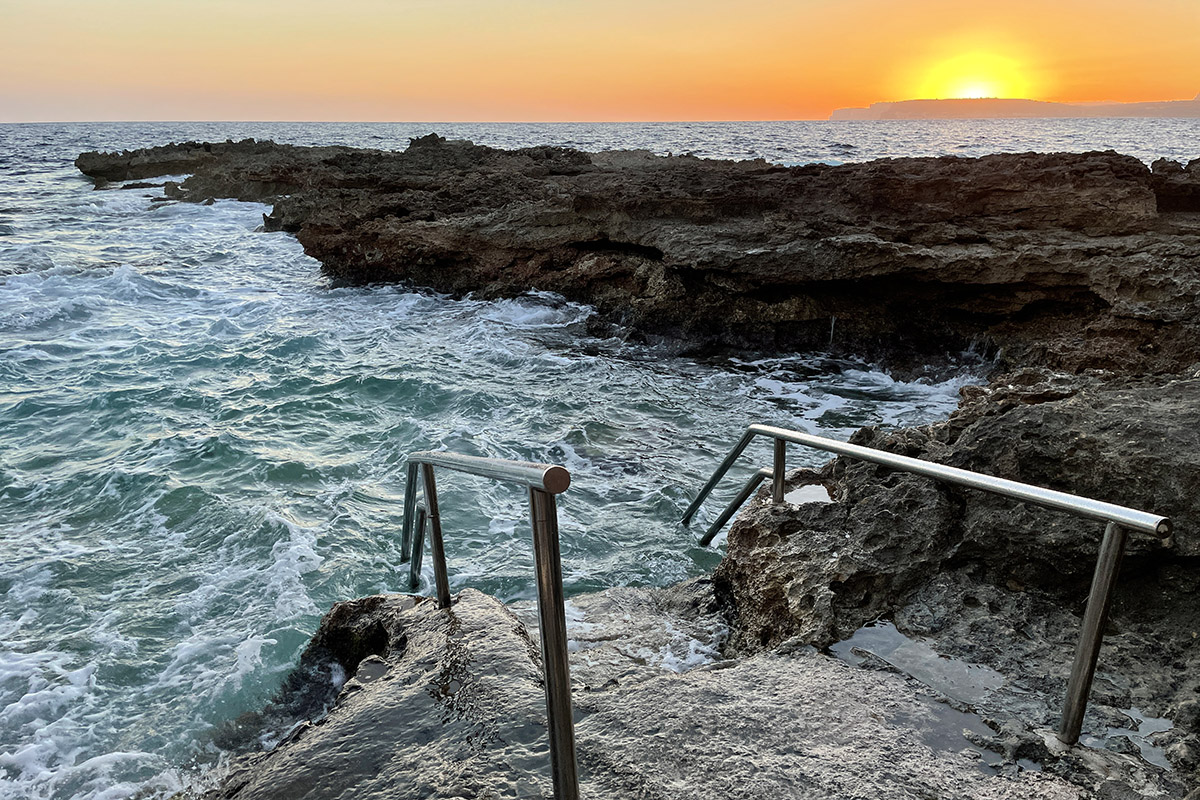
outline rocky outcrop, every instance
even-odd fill
[[[137,181],[152,177],[201,174],[209,170],[221,170],[223,164],[235,161],[242,165],[242,192],[256,191],[263,197],[273,196],[269,186],[256,185],[253,178],[254,171],[280,176],[296,171],[298,165],[314,165],[324,160],[357,152],[353,147],[300,147],[247,139],[238,142],[210,143],[191,142],[120,152],[85,152],[76,159],[75,165],[80,171],[104,185],[110,182]],[[296,182],[284,179],[278,183],[280,189],[295,189]]]
[[[645,336],[671,338],[692,348],[829,349],[912,367],[953,358],[969,347],[1000,354],[1006,364],[1169,372],[1200,360],[1199,334],[1191,311],[1197,299],[1200,219],[1191,214],[1200,164],[1150,171],[1138,160],[1113,153],[996,155],[979,158],[893,159],[860,164],[781,167],[760,161],[724,162],[635,152],[590,154],[551,146],[502,151],[429,135],[400,153],[282,146],[251,141],[221,145],[186,144],[118,154],[83,154],[78,167],[102,182],[191,172],[168,196],[197,202],[220,196],[275,203],[264,227],[293,232],[331,277],[348,282],[396,281],[485,297],[513,296],[534,287],[596,306],[602,316]]]
[[[910,590],[940,570],[967,564],[977,565],[997,585],[1033,586],[1077,602],[1086,593],[1104,525],[974,490],[944,484],[857,461],[836,458],[818,473],[801,471],[790,476],[793,483],[822,483],[836,502],[825,504],[754,504],[736,520],[728,535],[728,551],[715,576],[735,597],[746,648],[776,643],[796,634],[817,644],[828,644],[895,607]],[[1195,494],[1200,478],[1200,376],[1157,382],[1132,380],[1110,381],[1029,370],[1000,378],[990,387],[968,386],[961,407],[945,423],[896,431],[863,428],[851,440],[858,444],[1152,511],[1171,517],[1175,532],[1167,541],[1135,533],[1127,546],[1126,571],[1169,561],[1200,560],[1200,507]]]
[[[252,755],[238,762],[211,798],[329,798],[350,796],[407,798],[504,795],[539,796],[539,767],[548,760],[540,679],[534,647],[521,624],[497,600],[466,590],[453,608],[442,613],[434,602],[401,595],[376,597],[337,606],[326,616],[304,660],[319,659],[321,651],[344,672],[332,709],[317,721],[300,720],[271,752]],[[342,648],[340,642],[361,642],[365,631],[373,646]],[[351,655],[362,657],[353,663],[342,660]],[[338,642],[336,651],[324,646],[329,642]]]
[[[1028,725],[1055,725],[1104,525],[859,462],[836,459],[817,472],[801,470],[790,475],[791,484],[823,483],[834,502],[772,505],[763,491],[730,528],[726,555],[713,576],[735,617],[730,632],[735,652],[762,652],[793,638],[826,647],[879,618],[894,619],[903,630],[932,638],[938,652],[991,666],[1018,688],[1002,705]],[[1176,719],[1186,717],[1200,690],[1200,617],[1194,600],[1200,568],[1200,506],[1195,493],[1200,484],[1200,375],[1165,381],[1057,374],[1039,369],[998,377],[990,387],[966,386],[961,407],[945,423],[896,431],[863,429],[851,440],[863,445],[1154,511],[1172,518],[1175,534],[1168,540],[1137,534],[1130,537],[1087,728],[1102,731],[1131,706]],[[1200,731],[1185,720],[1159,738],[1184,781],[1197,776]]]
[[[1200,159],[1193,160],[1185,166],[1168,159],[1158,159],[1151,165],[1152,173],[1152,186],[1155,192],[1158,210],[1164,212],[1200,212]]]

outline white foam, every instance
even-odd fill
[[[266,645],[277,645],[278,640],[258,635],[251,635],[234,648],[237,660],[231,678],[234,685],[240,688],[244,677],[263,665],[262,648]]]
[[[330,676],[331,684],[335,690],[340,690],[348,680],[348,676],[345,670],[340,663],[335,662],[331,662],[330,667]]]
[[[680,673],[714,662],[719,659],[721,646],[728,634],[726,627],[716,622],[703,641],[681,631],[669,620],[664,620],[664,626],[671,638],[670,643],[662,648],[659,654],[659,662],[662,668],[673,672]]]
[[[597,625],[586,621],[586,613],[573,604],[569,599],[564,602],[564,612],[567,632],[570,634],[580,635],[589,633],[595,629]]]
[[[267,591],[275,598],[275,611],[279,619],[287,619],[320,613],[303,582],[303,575],[316,570],[321,566],[323,559],[316,549],[318,531],[316,527],[301,525],[272,510],[267,512],[266,517],[271,522],[283,525],[289,533],[287,540],[278,540],[271,550],[273,562],[268,571]]]
[[[475,310],[479,317],[508,327],[525,330],[534,330],[548,328],[558,328],[581,322],[593,313],[590,307],[565,301],[561,296],[550,292],[531,291],[519,298],[501,300],[484,304]]]

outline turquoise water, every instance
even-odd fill
[[[862,424],[906,425],[944,418],[970,375],[940,384],[901,383],[866,366],[814,356],[705,364],[584,332],[588,309],[542,293],[500,303],[442,297],[385,287],[332,288],[289,234],[258,232],[265,206],[227,201],[210,206],[156,204],[141,190],[96,191],[70,164],[80,150],[244,136],[393,147],[430,126],[238,125],[0,126],[0,613],[0,796],[18,798],[120,798],[173,791],[222,756],[205,738],[214,726],[264,702],[294,662],[324,610],[339,599],[404,588],[398,541],[406,453],[442,448],[473,454],[562,463],[575,479],[560,505],[565,580],[570,593],[620,584],[664,584],[711,570],[719,555],[693,546],[697,534],[676,522],[691,496],[748,422],[765,422],[845,437]],[[447,473],[439,482],[453,589],[471,585],[512,600],[534,596],[524,496],[515,488]],[[694,134],[694,149],[719,155],[779,146],[781,130],[727,125],[689,132],[688,127],[443,126],[443,132],[509,145],[580,139],[678,150]],[[817,142],[808,128],[791,130],[793,145],[776,160],[811,160],[847,137],[845,124]],[[894,146],[876,134],[878,152]]]

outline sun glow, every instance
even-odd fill
[[[990,53],[974,52],[960,55],[940,62],[927,71],[918,97],[936,99],[957,98],[994,98],[998,97],[1027,98],[1031,96],[1031,87],[1020,66],[1015,60]]]
[[[1013,97],[1062,102],[1191,99],[1200,87],[1200,48],[1195,47],[1200,4],[1197,0],[1008,0],[981,4],[935,0],[828,2],[610,0],[606,3],[464,0],[454,2],[358,0],[213,0],[185,26],[179,26],[177,3],[142,0],[0,0],[0,122],[75,120],[155,120],[528,121],[825,119],[836,108],[924,98]],[[288,75],[287,81],[247,79],[257,75]],[[1152,19],[1152,41],[1141,34]]]

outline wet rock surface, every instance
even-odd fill
[[[781,167],[760,161],[730,162],[625,152],[591,154],[552,146],[503,151],[429,135],[400,153],[277,145],[268,142],[190,143],[122,153],[84,153],[76,165],[100,183],[190,173],[184,182],[165,186],[166,197],[197,202],[224,197],[275,203],[265,230],[293,232],[331,277],[348,282],[399,281],[444,292],[513,297],[535,287],[594,305],[604,319],[646,337],[666,337],[688,348],[831,349],[910,369],[953,361],[967,347],[1001,355],[1011,365],[1042,364],[1074,372],[1089,368],[1167,372],[1200,360],[1196,320],[1200,212],[1191,199],[1200,188],[1200,167],[1158,163],[1153,172],[1136,159],[1111,152],[893,159],[858,164]]]
[[[544,724],[544,702],[535,650],[522,625],[497,600],[467,589],[450,610],[438,610],[434,601],[400,595],[375,597],[336,606],[323,621],[317,640],[354,640],[362,629],[385,631],[383,646],[354,665],[343,665],[349,678],[336,691],[331,709],[313,722],[301,718],[272,751],[243,756],[209,798],[238,798],[435,797],[540,796],[545,793],[548,752]],[[326,654],[339,664],[336,652]]]
[[[857,670],[808,647],[791,647],[738,662],[701,660],[685,665],[663,657],[679,650],[681,632],[698,633],[707,640],[722,628],[709,582],[699,581],[665,590],[619,589],[575,599],[572,618],[577,743],[584,798],[796,797],[873,798],[877,797],[1078,798],[1081,790],[1054,776],[1027,771],[1000,757],[989,767],[962,733],[963,719],[915,682],[894,674]],[[454,797],[551,797],[539,658],[523,626],[502,603],[466,589],[449,609],[399,594],[340,604],[322,621],[319,639],[355,639],[364,628],[386,630],[387,645],[353,665],[326,715],[296,724],[273,751],[242,756],[207,798]],[[336,653],[326,650],[323,657],[341,665]]]
[[[986,665],[1004,677],[1003,685],[972,705],[998,732],[980,742],[986,748],[1024,755],[1043,765],[1043,769],[1095,790],[1106,784],[1113,795],[1181,797],[1200,784],[1195,767],[1183,754],[1197,742],[1197,730],[1188,721],[1188,711],[1196,701],[1200,663],[1196,609],[1178,606],[1178,599],[1198,589],[1199,571],[1190,565],[1160,568],[1148,574],[1125,569],[1102,648],[1079,747],[1065,749],[1047,733],[1057,729],[1069,671],[1079,633],[1083,603],[1065,604],[1034,587],[1018,590],[993,584],[969,566],[939,573],[890,614],[898,627],[924,640],[941,656]]]
[[[728,634],[728,625],[710,579],[699,577],[665,589],[619,587],[571,598],[566,605],[567,629],[571,650],[571,676],[574,689],[586,691],[600,690],[633,683],[667,672],[680,673],[720,659]],[[539,635],[536,604],[531,602],[514,603],[512,608],[536,640]]]
[[[986,770],[946,708],[900,676],[858,670],[809,649],[766,654],[730,665],[649,679],[635,690],[580,697],[579,706],[586,715],[579,726],[581,762],[589,769],[591,797],[875,798],[879,797],[1080,798],[1080,789],[1053,776],[1020,770],[1012,763],[1005,772]]]

